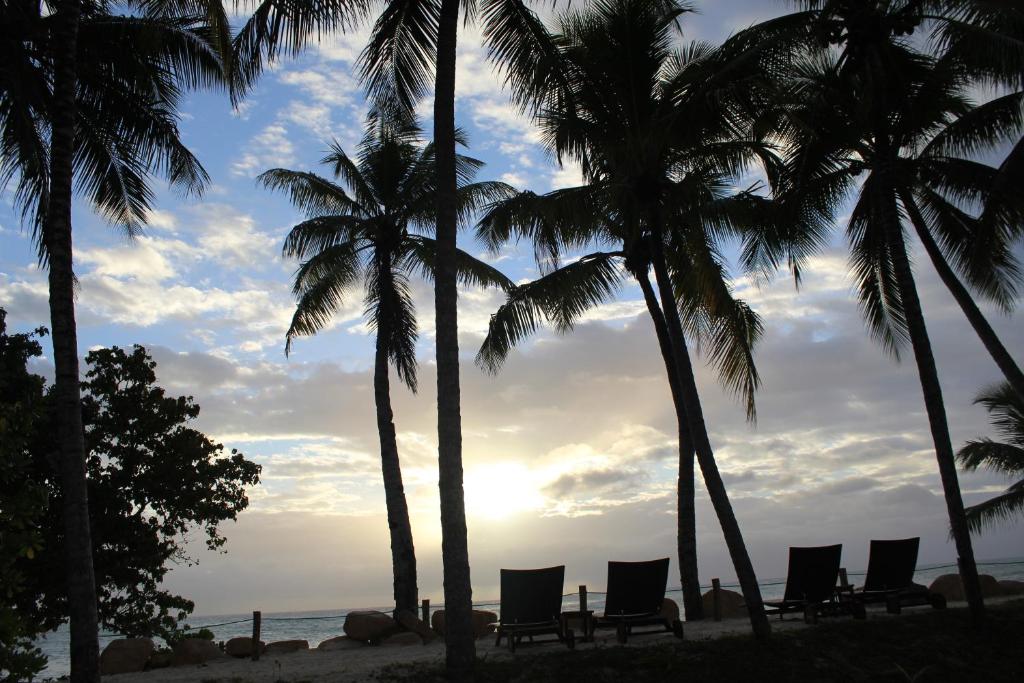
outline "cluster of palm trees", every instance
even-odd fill
[[[681,44],[676,30],[692,7],[679,0],[604,0],[567,8],[549,28],[524,0],[287,0],[260,0],[236,32],[225,3],[214,0],[3,0],[0,4],[0,185],[10,184],[48,270],[67,524],[72,681],[98,681],[97,629],[75,329],[71,199],[75,186],[114,224],[135,235],[152,204],[151,177],[159,175],[187,193],[200,193],[209,178],[178,137],[178,106],[188,89],[217,86],[237,102],[254,87],[265,65],[297,53],[329,31],[345,31],[376,15],[359,67],[374,110],[356,160],[335,147],[324,161],[344,185],[312,174],[275,169],[260,177],[265,186],[285,191],[310,217],[289,234],[284,252],[303,261],[294,279],[298,305],[287,339],[321,329],[353,284],[365,283],[367,314],[377,333],[374,385],[399,609],[416,608],[415,560],[389,401],[389,363],[410,388],[416,389],[415,322],[407,281],[418,273],[433,279],[435,295],[439,477],[448,669],[456,679],[471,675],[475,656],[462,472],[457,295],[459,281],[503,288],[507,296],[476,359],[494,372],[514,345],[546,321],[567,331],[585,310],[610,299],[627,279],[640,285],[659,341],[679,425],[679,554],[687,617],[700,617],[693,506],[695,461],[700,467],[741,584],[756,635],[769,635],[756,578],[713,455],[689,351],[698,342],[753,419],[758,376],[752,357],[761,321],[730,289],[723,248],[738,240],[743,270],[766,277],[786,265],[799,280],[802,262],[823,244],[847,199],[855,199],[846,230],[860,303],[871,332],[895,355],[909,343],[916,361],[968,600],[977,619],[983,608],[937,372],[908,254],[907,238],[915,235],[1016,394],[1024,396],[1024,376],[981,314],[975,295],[1010,310],[1021,276],[1012,250],[1024,225],[1024,201],[1019,191],[1024,170],[1024,7],[1016,0],[794,0],[795,12],[741,31],[721,45]],[[504,75],[512,98],[535,119],[547,148],[560,160],[580,163],[585,184],[542,195],[471,180],[481,164],[455,151],[463,137],[455,125],[456,46],[460,19],[479,22],[489,54]],[[522,286],[456,248],[456,231],[479,211],[478,236],[494,248],[513,238],[532,241],[543,276]],[[428,92],[434,101],[432,143],[423,146],[411,112]],[[986,88],[994,93],[977,104],[970,94]],[[752,172],[763,180],[739,186]]]

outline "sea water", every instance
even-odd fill
[[[268,642],[296,639],[308,640],[311,648],[329,638],[341,635],[345,616],[355,608],[296,612],[262,613],[261,640]],[[252,614],[228,614],[224,615],[190,616],[187,622],[193,631],[207,626],[214,633],[216,641],[225,641],[236,636],[252,636]],[[58,678],[69,673],[69,633],[66,625],[36,642],[48,659],[48,666],[42,674],[43,678]],[[1011,579],[1024,581],[1024,557],[978,563],[980,573],[989,574],[999,580]],[[914,576],[917,583],[927,585],[939,575],[956,572],[955,565],[945,564],[920,567]],[[762,597],[767,600],[782,598],[786,578],[761,580]],[[588,608],[601,613],[604,605],[604,593],[588,592]],[[579,593],[570,593],[563,598],[563,609],[568,611],[579,607]],[[474,601],[474,607],[499,612],[499,605],[496,599],[491,601]],[[678,586],[670,586],[667,596],[681,603],[681,592]],[[100,649],[119,635],[105,632],[100,634]],[[850,583],[858,585],[865,572],[848,572]],[[723,588],[738,590],[735,584],[722,584]],[[390,607],[364,608],[357,609],[377,609],[389,613]],[[710,586],[701,588],[706,591]]]

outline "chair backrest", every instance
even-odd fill
[[[864,590],[871,591],[904,589],[912,584],[915,572],[920,540],[919,537],[895,540],[871,540],[867,573],[864,584]]]
[[[606,615],[655,614],[660,612],[665,595],[669,564],[669,557],[650,561],[634,562],[623,562],[609,561],[605,610]]]
[[[565,565],[547,568],[524,570],[501,569],[500,624],[532,623],[556,621],[560,618]]]
[[[790,547],[789,552],[789,563],[784,600],[792,601],[824,602],[833,597],[837,582],[841,559],[842,544],[828,546],[814,547]]]

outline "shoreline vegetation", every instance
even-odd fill
[[[477,681],[617,681],[629,670],[634,680],[678,681],[762,680],[897,681],[1015,681],[1024,675],[1024,652],[1018,646],[1024,636],[1024,597],[990,598],[991,618],[981,629],[967,629],[970,617],[965,603],[953,603],[947,610],[911,609],[896,617],[881,608],[871,609],[865,622],[843,617],[825,619],[810,627],[799,618],[771,621],[777,635],[769,645],[755,640],[743,618],[688,623],[685,641],[678,642],[668,633],[632,638],[627,646],[616,645],[613,632],[599,632],[596,641],[571,651],[556,643],[525,645],[511,656],[505,647],[494,647],[492,635],[477,640],[478,659],[475,672]],[[182,680],[209,683],[257,683],[378,680],[396,683],[420,683],[445,680],[442,640],[425,645],[387,645],[328,651],[313,650],[263,656],[260,661],[226,659],[201,665],[103,677],[117,683],[175,683]]]

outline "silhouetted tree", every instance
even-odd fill
[[[539,196],[527,192],[492,209],[480,223],[480,235],[493,249],[512,237],[532,238],[544,277],[511,291],[508,302],[495,314],[477,362],[494,370],[514,344],[546,318],[565,331],[587,309],[613,296],[625,269],[640,285],[658,335],[679,424],[679,539],[681,572],[688,619],[700,615],[693,522],[693,457],[695,451],[742,587],[755,632],[762,637],[770,633],[753,569],[714,458],[703,416],[684,331],[703,342],[726,385],[745,399],[749,417],[754,415],[753,395],[758,383],[751,350],[760,332],[760,322],[744,303],[733,298],[718,250],[727,235],[749,239],[744,259],[753,266],[761,263],[760,242],[781,234],[774,224],[767,233],[758,229],[776,219],[773,204],[754,192],[731,189],[742,170],[759,160],[777,172],[775,154],[751,131],[749,115],[761,91],[758,58],[740,43],[717,48],[698,42],[674,52],[675,25],[686,6],[677,3],[640,0],[609,0],[559,18],[558,33],[545,39],[556,52],[509,77],[525,105],[534,111],[546,144],[559,157],[579,161],[587,184]],[[561,267],[557,259],[565,252],[595,246],[613,249],[592,253]],[[653,267],[657,291],[648,278]]]
[[[322,162],[331,166],[336,179],[343,181],[346,187],[311,173],[279,169],[269,170],[258,178],[265,186],[287,192],[293,204],[306,213],[309,219],[291,229],[284,246],[285,256],[303,259],[295,277],[294,292],[299,301],[287,336],[287,351],[295,336],[314,334],[322,329],[357,287],[365,289],[365,314],[376,333],[374,391],[388,521],[390,530],[396,611],[416,612],[418,605],[414,543],[403,485],[390,396],[389,362],[395,366],[399,379],[415,392],[417,387],[416,358],[417,321],[409,289],[409,277],[417,273],[434,278],[438,252],[437,241],[429,236],[435,225],[437,187],[433,145],[418,145],[418,128],[374,119],[353,160],[335,143]],[[478,206],[507,196],[512,189],[499,182],[469,183],[483,163],[458,154],[457,161],[459,213],[466,216]],[[461,251],[456,252],[458,274],[463,283],[510,288],[511,282],[497,270]]]
[[[106,218],[134,234],[143,223],[152,199],[147,177],[155,172],[187,192],[199,192],[207,179],[202,167],[180,142],[175,122],[182,88],[209,84],[222,78],[221,64],[203,33],[201,21],[126,15],[125,7],[85,0],[40,3],[21,0],[0,5],[0,48],[4,65],[0,72],[0,186],[16,178],[15,200],[32,226],[43,262],[48,266],[49,296],[56,381],[56,399],[64,481],[65,526],[68,532],[67,562],[71,623],[71,678],[74,683],[99,680],[95,579],[91,555],[75,316],[71,218],[72,195],[75,184]]]

